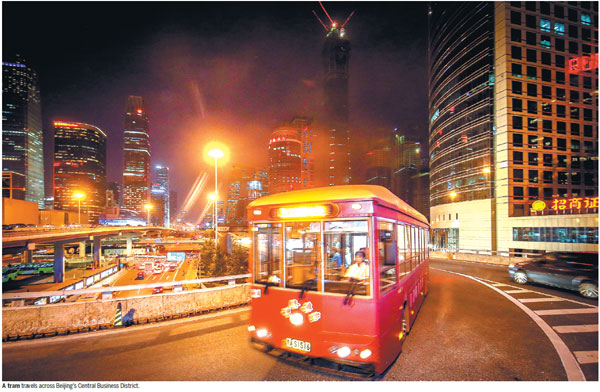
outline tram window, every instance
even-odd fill
[[[409,251],[409,242],[407,239],[407,235],[409,231],[409,226],[399,224],[397,227],[398,249],[398,267],[399,275],[402,276],[410,272],[410,257],[408,253]]]
[[[254,229],[255,231],[255,259],[255,269],[254,274],[256,283],[266,283],[280,280],[283,276],[281,258],[282,243],[281,224],[257,224]]]
[[[320,286],[319,282],[321,265],[320,232],[321,234],[320,222],[291,222],[285,224],[285,245],[286,279],[286,287],[301,288],[309,290],[319,290]]]
[[[324,222],[325,267],[325,292],[346,293],[351,287],[356,295],[367,295],[369,292],[368,287],[369,281],[353,282],[349,282],[349,278],[345,277],[348,269],[354,260],[354,254],[365,247],[366,251],[366,258],[369,259],[368,244],[368,222],[365,220],[358,220],[354,221],[336,221]]]
[[[390,222],[386,222],[378,221],[379,237],[378,243],[379,259],[380,290],[383,291],[391,287],[397,282],[396,269],[397,252],[396,247],[397,243],[394,231],[394,224]]]
[[[420,265],[420,255],[419,251],[418,234],[418,228],[416,227],[412,227],[412,245],[413,261],[412,266],[413,264],[413,270],[419,263]]]

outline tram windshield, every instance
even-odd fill
[[[285,222],[285,224],[255,224],[254,229],[255,269],[254,274],[256,283],[275,283],[284,287],[346,294],[350,291],[357,295],[368,295],[371,282],[368,243],[368,222],[364,220],[341,220],[339,221],[317,221]],[[367,256],[363,262],[353,266],[355,259],[354,254],[361,249]],[[284,253],[286,258],[281,259]]]

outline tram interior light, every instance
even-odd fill
[[[349,347],[345,346],[344,346],[337,351],[337,355],[341,358],[345,358],[346,357],[351,353],[351,349]]]

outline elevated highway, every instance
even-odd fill
[[[26,262],[31,262],[33,249],[41,245],[49,245],[54,247],[54,279],[55,283],[63,282],[65,270],[64,255],[64,248],[65,244],[80,243],[80,256],[85,258],[85,241],[92,241],[93,249],[93,262],[95,267],[99,265],[101,250],[101,240],[108,237],[122,236],[126,239],[127,245],[126,256],[131,254],[133,236],[140,235],[146,236],[150,232],[175,232],[176,230],[164,227],[132,227],[126,226],[124,227],[89,227],[67,228],[22,230],[12,231],[3,231],[2,241],[3,253],[10,249],[23,251]]]

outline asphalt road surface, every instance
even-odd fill
[[[429,293],[420,311],[402,352],[381,379],[385,381],[406,380],[507,380],[567,380],[568,376],[554,344],[531,316],[514,302],[518,302],[535,310],[585,309],[583,314],[562,314],[538,317],[551,326],[582,325],[598,325],[597,301],[586,301],[567,292],[526,285],[527,293],[516,293],[524,287],[513,288],[514,284],[505,276],[506,268],[459,262],[432,262]],[[342,377],[298,366],[255,350],[248,342],[247,324],[249,313],[247,307],[203,316],[123,329],[28,341],[3,343],[3,380],[8,381],[30,380],[140,381],[299,380],[347,380]],[[598,334],[589,332],[556,333],[571,352],[596,352],[595,363],[581,364],[591,359],[582,358],[578,365],[587,380],[597,380]],[[531,301],[509,300],[508,296],[515,298],[535,298]],[[478,282],[469,276],[487,279]],[[539,302],[536,298],[551,298]]]

